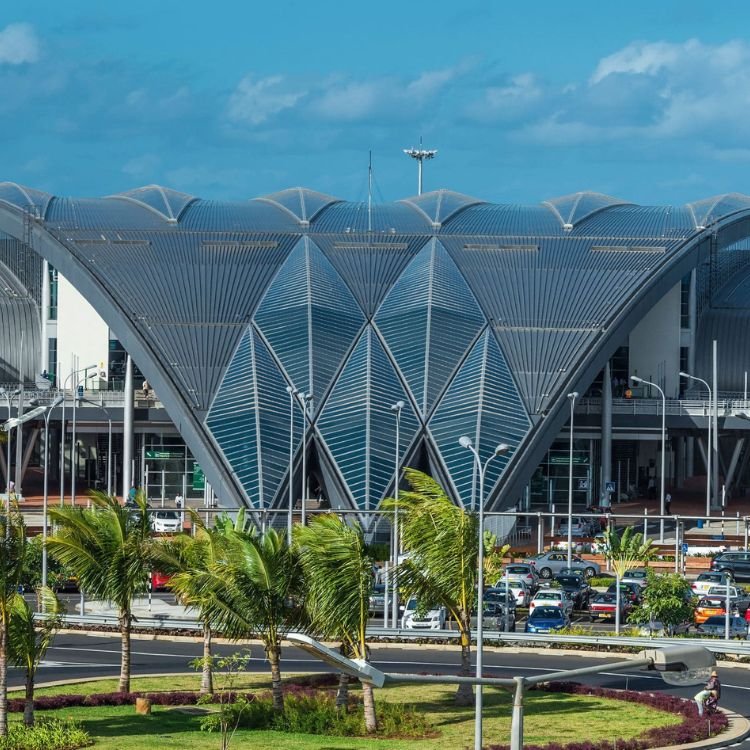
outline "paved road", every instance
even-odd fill
[[[56,637],[39,672],[38,682],[55,680],[117,675],[119,669],[120,647],[119,638],[64,634]],[[190,671],[189,662],[200,655],[202,645],[197,642],[176,642],[165,640],[132,640],[132,666],[134,675]],[[547,653],[514,653],[507,649],[485,651],[485,671],[499,677],[511,677],[518,674],[533,674],[592,665],[594,656],[554,655]],[[376,648],[373,653],[373,664],[386,672],[457,672],[458,651],[418,646]],[[697,688],[676,688],[666,685],[658,675],[640,670],[607,674],[606,669],[603,673],[582,679],[591,683],[614,688],[627,688],[639,690],[660,690],[691,698]],[[734,667],[721,670],[723,686],[722,705],[747,716],[750,696],[750,670]],[[304,672],[327,671],[326,666],[296,649],[286,648],[283,654],[283,670],[287,672]],[[261,671],[268,669],[260,646],[252,646],[251,668]],[[20,688],[23,683],[20,671],[11,667],[9,671],[9,685]],[[238,648],[234,646],[220,646],[216,653],[234,653]],[[750,750],[750,740],[735,746]],[[617,660],[617,656],[601,660],[603,664]]]

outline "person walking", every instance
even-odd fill
[[[703,717],[705,708],[711,711],[716,710],[721,694],[721,684],[719,679],[717,670],[715,668],[711,673],[710,677],[704,688],[694,697],[698,710],[698,716]]]
[[[671,505],[672,497],[670,493],[668,492],[665,496],[664,500],[665,504],[665,511],[666,515],[671,515],[671,509],[670,511]]]

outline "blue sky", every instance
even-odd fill
[[[533,202],[579,190],[595,190],[640,203],[682,203],[723,192],[750,192],[750,4],[734,0],[717,3],[632,0],[628,3],[477,0],[346,3],[341,0],[199,3],[192,0],[136,0],[118,4],[94,0],[39,0],[0,8],[0,177],[61,195],[104,195],[155,182],[202,197],[242,200],[300,184],[355,201],[366,197],[368,151],[372,149],[377,200],[396,200],[416,193],[416,167],[401,151],[424,137],[425,145],[439,150],[437,159],[425,166],[425,189],[449,188],[495,202]]]

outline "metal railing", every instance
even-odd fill
[[[612,400],[612,414],[618,414],[638,416],[662,416],[662,398],[646,398],[641,397],[632,399],[616,398]],[[682,399],[666,399],[666,416],[701,417],[707,417],[713,413],[713,406],[708,400]],[[738,412],[750,411],[750,400],[738,399],[719,399],[718,404],[718,417],[736,416]],[[583,415],[600,414],[602,410],[602,398],[584,398],[579,400],[574,413]]]

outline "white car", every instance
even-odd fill
[[[539,583],[539,577],[537,572],[533,566],[525,563],[514,563],[506,565],[502,572],[503,574],[501,581],[504,584],[505,577],[508,576],[510,581],[519,580],[523,581],[533,593],[538,587]]]
[[[532,598],[532,591],[523,580],[515,579],[511,575],[508,579],[508,587],[516,602],[516,605],[520,607],[527,607]],[[505,589],[506,580],[504,576],[495,584],[495,588]]]
[[[621,579],[621,582],[626,582],[634,583],[643,589],[647,584],[647,571],[643,569],[636,569],[627,572]]]
[[[592,524],[590,520],[582,517],[572,517],[572,537],[588,537],[592,535]],[[559,536],[567,536],[568,532],[568,522],[565,518],[560,524],[557,532]]]
[[[445,607],[433,607],[420,614],[417,613],[417,602],[416,598],[412,597],[407,601],[401,620],[401,629],[430,630],[439,630],[444,629],[447,617],[447,612]]]
[[[151,513],[151,527],[154,532],[159,533],[176,533],[182,531],[183,526],[180,511],[163,510],[159,510]]]
[[[694,594],[698,596],[706,595],[713,586],[720,586],[725,589],[727,583],[734,584],[733,579],[729,574],[720,572],[704,572],[699,574],[697,578],[691,585],[691,589]]]
[[[555,606],[561,608],[566,613],[568,617],[572,616],[574,605],[572,598],[563,589],[544,589],[537,592],[529,605],[529,612],[533,611],[536,606]]]

